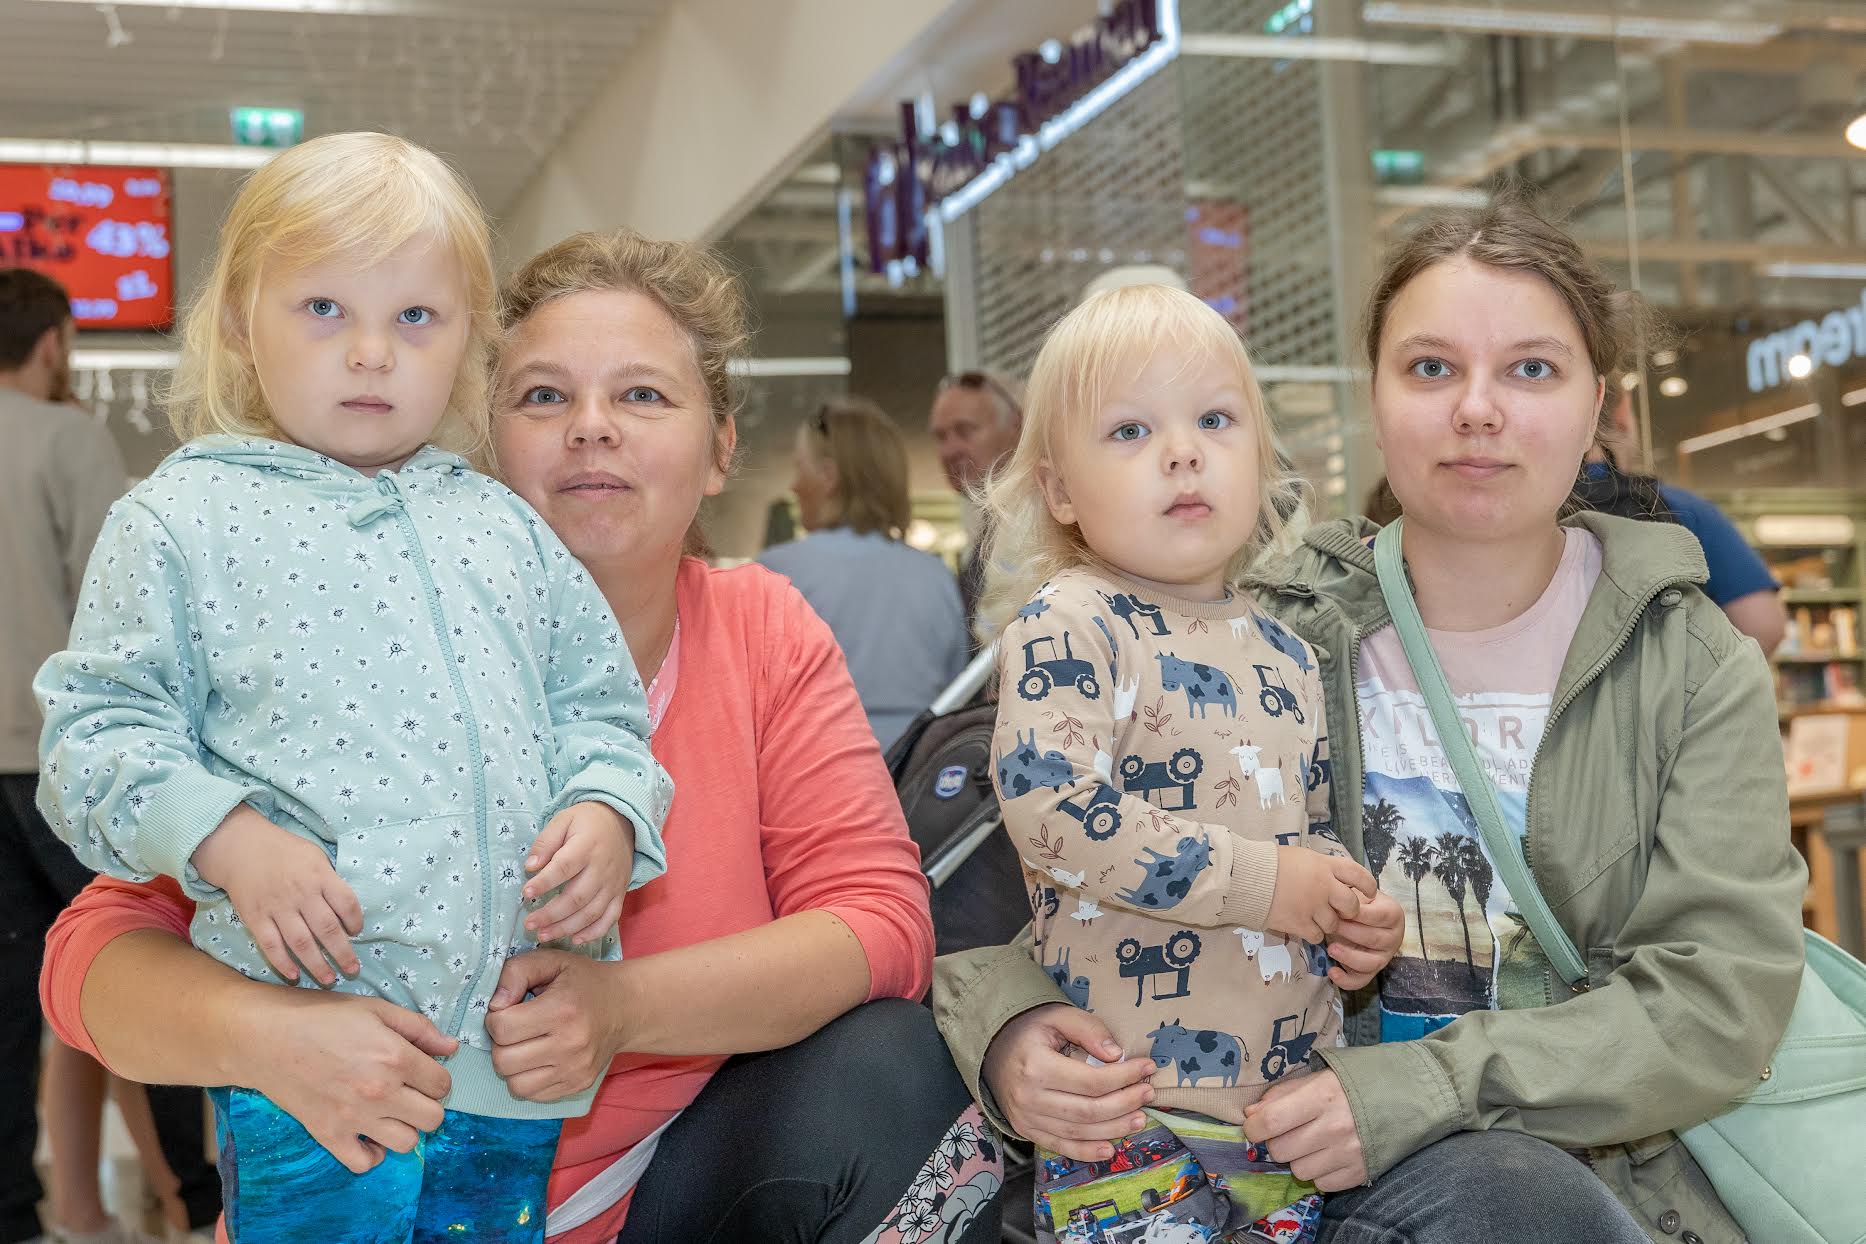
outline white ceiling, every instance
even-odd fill
[[[229,143],[229,109],[244,105],[302,108],[306,135],[366,128],[396,132],[446,155],[462,170],[495,216],[509,206],[568,125],[619,68],[631,46],[674,0],[348,0],[327,6],[369,10],[345,14],[265,12],[255,1],[94,4],[52,0],[0,0],[0,136]]]

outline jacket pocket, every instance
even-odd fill
[[[453,1007],[479,959],[487,923],[481,910],[481,873],[471,815],[456,814],[340,832],[335,845],[337,874],[353,889],[362,912],[362,932],[352,941],[362,967],[360,979],[370,993],[419,1012],[446,1028]]]
[[[1745,1244],[1747,1237],[1725,1209],[1710,1182],[1672,1131],[1626,1143],[1589,1150],[1589,1164],[1630,1211],[1653,1240],[1663,1244],[1680,1244],[1689,1233],[1704,1244]]]

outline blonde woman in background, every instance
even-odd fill
[[[899,427],[871,400],[850,398],[828,402],[800,427],[796,441],[793,487],[806,537],[768,550],[758,560],[789,579],[828,625],[841,646],[873,732],[884,750],[963,668],[969,647],[960,596],[952,574],[935,558],[903,542],[910,515],[907,448]]]

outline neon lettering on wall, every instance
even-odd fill
[[[933,135],[921,135],[913,102],[901,103],[901,138],[871,152],[864,182],[870,265],[875,272],[929,263],[928,214],[937,211],[941,220],[953,221],[1177,56],[1179,49],[1177,0],[1119,0],[1109,12],[1065,46],[1055,42],[1012,58],[1015,86],[1007,99],[954,104],[952,115]]]
[[[1747,354],[1748,386],[1751,392],[1759,393],[1779,386],[1787,380],[1800,378],[1791,373],[1790,360],[1803,355],[1810,361],[1810,372],[1822,366],[1838,366],[1856,358],[1866,357],[1866,291],[1862,291],[1859,303],[1830,312],[1817,322],[1811,319],[1756,339],[1749,344]]]

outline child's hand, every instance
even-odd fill
[[[526,861],[526,869],[538,873],[524,886],[523,895],[528,901],[561,886],[562,890],[555,898],[526,917],[525,925],[541,943],[568,937],[576,946],[598,939],[617,923],[634,866],[635,832],[631,822],[604,803],[582,801],[565,809],[548,821]]]
[[[321,985],[330,986],[338,979],[329,964],[352,976],[361,969],[348,938],[362,932],[362,913],[353,889],[338,876],[323,848],[274,824],[245,804],[231,812],[195,850],[191,861],[204,880],[226,891],[240,918],[274,970],[291,982],[298,981],[300,962]]]
[[[1357,918],[1364,897],[1372,900],[1378,888],[1367,869],[1346,856],[1334,856],[1301,847],[1281,846],[1277,848],[1278,871],[1267,922],[1270,929],[1316,944],[1324,943],[1341,922]]]
[[[1327,948],[1332,963],[1328,977],[1341,989],[1351,991],[1364,987],[1392,960],[1402,943],[1406,917],[1399,901],[1383,891],[1363,905],[1357,919],[1343,921],[1337,928]]]

